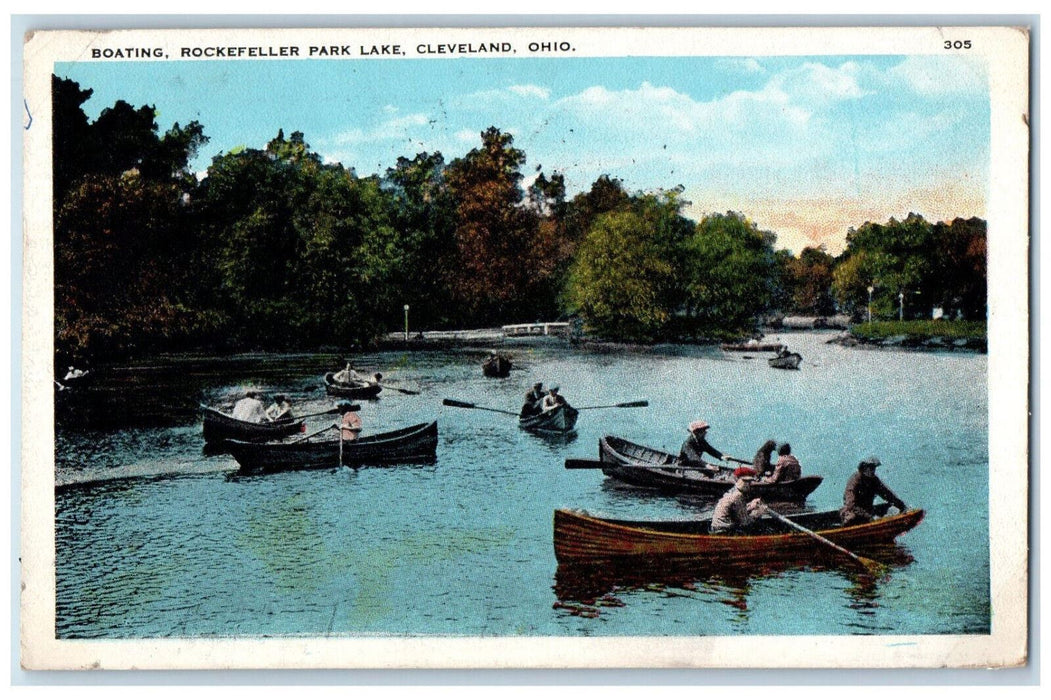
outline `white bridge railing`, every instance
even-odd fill
[[[501,329],[506,336],[553,335],[563,335],[569,332],[570,324],[567,322],[539,322],[535,323],[502,325]]]

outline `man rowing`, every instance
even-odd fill
[[[757,472],[750,467],[740,467],[734,471],[735,485],[722,496],[716,505],[711,522],[710,529],[711,534],[730,534],[744,531],[766,513],[766,507],[759,498],[749,501],[751,487]]]
[[[690,435],[681,446],[678,462],[680,465],[706,467],[710,471],[718,472],[718,468],[711,465],[704,461],[703,456],[707,454],[722,461],[727,461],[733,458],[710,445],[705,438],[710,426],[706,421],[697,420],[690,423],[689,428]]]
[[[541,413],[541,403],[545,396],[542,382],[536,382],[531,389],[525,396],[524,400],[520,413],[520,418],[526,418]]]
[[[877,457],[869,457],[859,463],[857,471],[849,478],[844,494],[844,504],[840,511],[840,519],[844,526],[871,521],[878,509],[874,505],[875,496],[879,496],[902,512],[907,510],[905,503],[890,490],[875,474],[876,469],[881,463]]]
[[[254,423],[264,423],[269,421],[264,405],[261,399],[261,392],[254,390],[250,390],[246,392],[244,397],[237,401],[231,414],[232,417],[238,420]]]

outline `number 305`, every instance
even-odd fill
[[[970,49],[972,44],[971,45],[971,40],[958,40],[954,41],[946,40],[944,43],[944,49]]]

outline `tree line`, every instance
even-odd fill
[[[448,162],[440,151],[401,158],[382,174],[360,175],[351,167],[324,162],[299,132],[279,133],[262,148],[240,148],[216,155],[202,178],[189,165],[208,141],[204,126],[196,121],[161,132],[152,106],[134,107],[121,100],[90,121],[82,110],[93,91],[53,75],[54,123],[55,352],[71,357],[98,357],[163,350],[304,349],[325,345],[366,346],[381,334],[401,327],[404,305],[410,305],[413,330],[463,328],[563,318],[579,319],[585,333],[609,339],[640,341],[697,341],[741,336],[776,313],[860,315],[871,307],[876,315],[893,316],[903,292],[908,315],[929,315],[932,305],[964,318],[985,319],[985,222],[976,218],[931,224],[916,214],[881,224],[866,223],[848,232],[846,250],[835,258],[820,248],[806,248],[798,257],[775,247],[776,237],[739,212],[707,214],[699,222],[686,217],[681,188],[629,193],[618,178],[603,174],[584,192],[568,197],[562,174],[535,171],[526,185],[525,156],[508,134],[493,126],[480,133],[480,146]]]

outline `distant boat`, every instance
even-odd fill
[[[546,433],[569,433],[574,429],[578,416],[578,410],[568,405],[564,404],[555,406],[535,415],[519,418],[519,424],[522,429],[533,432]]]
[[[753,339],[748,341],[740,343],[724,343],[719,346],[724,351],[759,352],[778,351],[784,348],[784,344],[779,342],[774,343],[770,342],[763,343]]]
[[[361,399],[369,399],[376,398],[378,394],[382,391],[382,386],[377,382],[364,380],[350,383],[345,383],[339,382],[334,379],[334,372],[330,372],[324,375],[324,381],[327,394],[344,398]]]
[[[782,354],[768,360],[769,365],[774,368],[795,370],[799,368],[803,357],[798,353],[793,353]]]
[[[512,366],[511,358],[501,355],[493,354],[483,362],[482,369],[484,376],[494,378],[506,378],[510,373]]]

